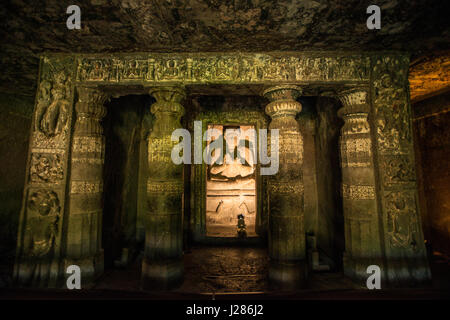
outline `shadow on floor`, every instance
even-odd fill
[[[308,300],[375,299],[393,300],[402,299],[450,299],[450,263],[444,256],[434,256],[432,265],[433,279],[433,287],[410,289],[368,290],[361,285],[355,284],[341,273],[335,272],[311,273],[309,277],[309,288],[296,292],[285,293],[270,291],[267,280],[267,272],[268,260],[266,248],[230,247],[197,247],[185,254],[185,277],[184,282],[180,288],[169,292],[152,292],[140,290],[140,259],[125,269],[107,270],[97,283],[88,290],[47,290],[11,288],[0,291],[0,297],[7,299],[145,299],[170,300],[199,299],[203,300],[216,299],[304,299]]]

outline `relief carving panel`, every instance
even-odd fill
[[[33,182],[58,183],[62,180],[64,175],[62,159],[62,154],[37,154],[33,153],[31,158],[30,177],[30,181]]]
[[[376,105],[376,126],[378,143],[381,153],[388,154],[403,154],[409,152],[409,145],[411,141],[410,113],[407,94],[406,81],[409,59],[406,57],[387,57],[379,57],[376,62],[373,70],[375,78],[373,84],[375,89],[374,94],[374,101]]]
[[[133,58],[127,57],[95,58],[78,57],[76,81],[91,81],[124,82],[130,81],[151,82],[169,82],[173,81],[190,82],[233,82],[238,83],[242,82],[303,81],[331,81],[336,80],[359,81],[368,79],[370,62],[368,57],[357,56],[340,56],[334,57],[308,56],[272,54],[243,54],[237,53],[233,55],[210,53],[212,54],[167,54],[137,55]]]
[[[416,204],[414,193],[414,191],[395,191],[386,193],[387,226],[387,230],[389,237],[391,246],[410,249],[415,249],[417,245],[415,238],[415,235],[417,231]]]
[[[390,156],[386,156],[382,157],[383,175],[384,186],[389,186],[397,184],[407,184],[411,183],[414,184],[416,177],[414,165],[411,160],[409,156],[401,155],[394,155]]]

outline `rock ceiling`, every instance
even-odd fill
[[[376,1],[382,10],[382,30],[368,30],[366,26],[366,9],[373,1],[342,0],[324,1],[298,0],[284,1],[262,0],[110,0],[68,1],[55,0],[41,1],[10,0],[2,1],[0,12],[2,45],[0,51],[2,70],[0,77],[0,91],[33,95],[38,71],[38,57],[43,52],[132,52],[143,51],[166,52],[227,51],[257,51],[346,50],[355,51],[378,50],[403,50],[412,52],[416,57],[450,49],[447,12],[442,7],[445,1],[439,0],[384,0]],[[68,30],[66,26],[66,7],[76,3],[81,7],[82,30]]]

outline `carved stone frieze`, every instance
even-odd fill
[[[257,82],[330,81],[338,80],[359,81],[368,79],[370,62],[368,57],[356,56],[325,57],[317,55],[303,56],[296,54],[212,54],[168,54],[136,55],[132,58],[128,57],[113,56],[106,58],[78,57],[77,62],[77,81],[84,82],[148,82],[192,82],[196,83],[213,82],[224,82],[247,83]]]

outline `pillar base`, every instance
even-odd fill
[[[183,283],[184,275],[184,268],[182,260],[151,261],[144,259],[142,265],[142,270],[141,279],[142,289],[152,291],[162,291],[167,290],[174,289],[178,287]]]
[[[94,256],[77,259],[65,259],[64,264],[64,269],[63,271],[64,275],[63,288],[66,288],[66,280],[69,274],[66,273],[67,268],[71,265],[75,265],[80,267],[81,273],[81,288],[84,289],[88,288],[93,285],[95,281],[103,274],[104,270],[104,255],[103,250],[101,252]]]
[[[427,261],[422,259],[397,260],[393,259],[389,259],[386,267],[381,258],[371,258],[351,257],[344,255],[343,261],[344,267],[344,274],[355,283],[363,287],[366,287],[367,280],[372,273],[367,273],[367,268],[371,265],[376,265],[380,267],[381,275],[381,288],[390,288],[401,287],[405,288],[412,287],[424,287],[431,284],[431,276]]]
[[[305,261],[294,262],[288,263],[276,261],[270,261],[269,266],[269,282],[271,289],[275,290],[288,291],[294,291],[299,289],[303,289],[307,287],[307,265]]]
[[[391,288],[409,288],[426,287],[432,285],[431,276],[428,261],[419,257],[418,258],[398,259],[388,259],[387,264],[386,276],[387,278],[387,286]]]
[[[60,276],[59,264],[58,261],[50,259],[39,259],[25,258],[27,259],[22,259],[20,263],[16,263],[16,269],[14,272],[14,282],[15,286],[22,287],[51,288],[58,288],[58,281],[61,277]]]
[[[375,258],[371,258],[351,257],[345,254],[344,253],[343,260],[343,267],[345,276],[351,279],[354,283],[363,287],[366,287],[366,282],[368,278],[371,274],[367,274],[367,268],[372,265],[380,266],[382,284],[384,284],[383,269],[383,262],[379,259]]]

